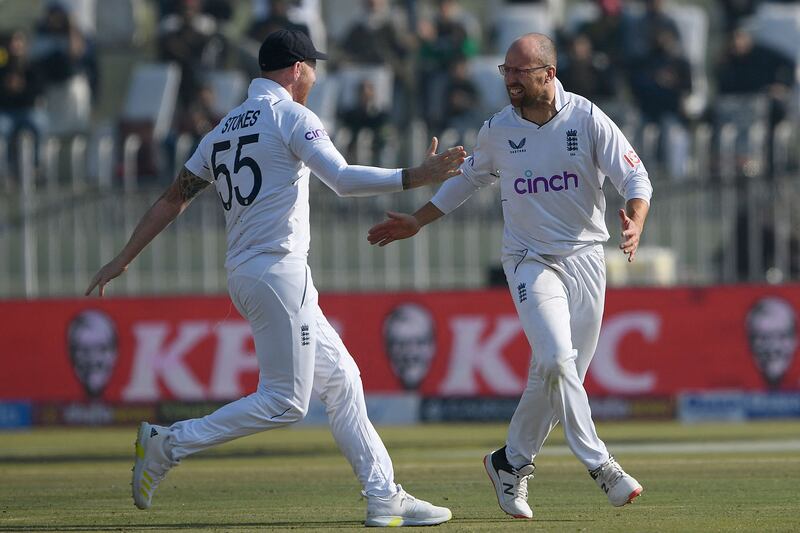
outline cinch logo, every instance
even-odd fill
[[[517,144],[510,139],[508,139],[508,143],[511,148],[512,149],[508,152],[512,154],[518,153],[527,151],[523,147],[525,146],[526,140],[524,136]]]
[[[535,194],[539,192],[570,190],[570,180],[574,189],[578,187],[578,175],[565,171],[561,174],[551,176],[549,179],[543,176],[533,177],[533,172],[530,170],[525,170],[525,177],[519,177],[514,180],[514,190],[519,194]]]
[[[324,137],[328,137],[328,132],[324,129],[317,129],[311,130],[305,133],[305,139],[310,141],[319,138]]]

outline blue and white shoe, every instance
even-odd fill
[[[529,519],[534,515],[527,501],[528,495],[528,480],[533,477],[535,468],[534,464],[528,464],[518,469],[513,468],[507,460],[506,447],[503,447],[489,454],[484,457],[484,466],[488,475],[494,486],[498,502],[502,510],[514,518]]]
[[[614,458],[610,457],[605,463],[596,469],[589,472],[591,477],[595,480],[598,485],[606,494],[611,504],[617,507],[630,503],[642,493],[643,489],[641,485],[638,481],[624,471]]]

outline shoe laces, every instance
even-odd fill
[[[400,484],[396,484],[397,490],[400,497],[401,506],[408,502],[409,506],[413,506],[416,502],[416,498],[405,491]]]
[[[533,473],[526,475],[521,475],[514,471],[514,472],[517,477],[517,485],[516,496],[523,499],[527,501],[528,493],[528,482],[531,477],[533,477]]]
[[[625,473],[621,467],[612,456],[606,463],[599,468],[599,473],[608,487],[611,488],[615,486],[619,480],[624,477]]]

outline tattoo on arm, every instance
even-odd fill
[[[193,174],[183,166],[176,180],[179,182],[181,198],[183,202],[189,202],[198,194],[209,185],[209,182]]]

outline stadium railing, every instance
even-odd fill
[[[608,202],[609,254],[609,284],[704,284],[765,281],[775,282],[800,278],[799,215],[792,207],[800,196],[797,159],[798,127],[786,121],[771,131],[759,123],[745,129],[731,122],[713,130],[708,124],[691,130],[685,175],[671,177],[657,156],[660,136],[669,134],[656,127],[634,129],[634,144],[648,167],[655,188],[654,203],[643,240],[639,264],[627,269],[618,265],[616,209],[624,203],[607,180],[604,188]],[[0,138],[0,143],[0,225],[0,297],[72,296],[82,294],[92,274],[122,246],[142,214],[157,198],[175,174],[144,180],[136,167],[141,141],[135,134],[119,140],[108,134],[43,140],[37,165],[32,137],[24,136],[17,142],[14,165],[9,161],[10,143]],[[498,266],[503,226],[496,185],[485,189],[445,219],[425,229],[416,238],[380,249],[366,243],[366,229],[384,217],[386,210],[412,211],[429,199],[432,188],[372,198],[339,198],[315,178],[311,183],[312,246],[309,261],[321,290],[450,289],[485,287],[491,270]],[[225,236],[222,215],[213,192],[200,195],[191,207],[145,251],[126,275],[112,286],[115,294],[218,293],[226,291],[224,264]],[[376,161],[385,166],[404,166],[423,159],[430,133],[422,123],[415,123],[403,137],[389,142],[381,155],[372,154],[371,132],[363,131],[356,141],[356,162]],[[470,150],[477,132],[449,131],[438,134],[444,147],[462,139]],[[175,166],[181,165],[194,145],[193,139],[181,137],[176,144]],[[333,134],[339,144],[349,133],[341,129]]]

